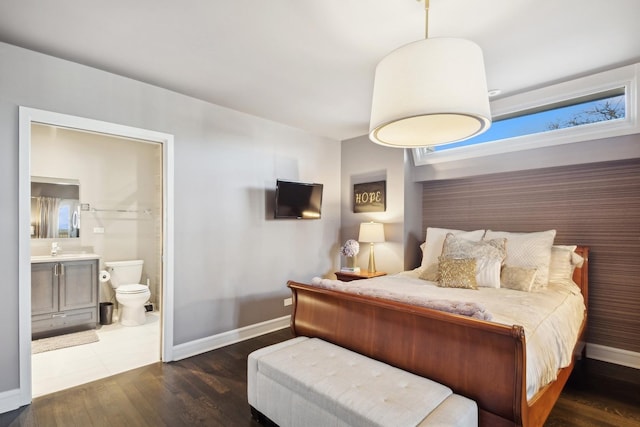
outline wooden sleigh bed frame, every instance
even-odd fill
[[[455,392],[478,402],[480,426],[542,426],[558,398],[574,366],[574,362],[559,371],[555,381],[545,386],[527,402],[526,395],[526,349],[524,331],[520,325],[508,326],[392,301],[320,288],[289,281],[293,296],[292,329],[296,336],[317,337],[448,386]],[[581,289],[586,307],[588,302],[588,247],[578,247],[576,252],[584,258],[583,266],[575,270],[573,278]],[[583,352],[586,312],[573,358]]]

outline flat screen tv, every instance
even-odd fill
[[[280,180],[277,180],[276,186],[275,207],[275,218],[280,219],[320,219],[321,215],[321,210],[323,185],[315,183],[304,183]]]

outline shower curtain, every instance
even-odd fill
[[[58,216],[60,203],[61,199],[52,197],[41,196],[36,198],[36,210],[37,214],[34,226],[34,237],[41,238],[58,238]]]

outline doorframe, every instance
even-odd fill
[[[161,301],[162,342],[161,347],[161,361],[166,362],[173,361],[174,273],[174,148],[174,136],[170,134],[91,119],[20,106],[19,111],[19,160],[18,165],[19,187],[18,205],[19,211],[19,240],[18,244],[19,292],[18,291],[20,382],[20,406],[29,404],[32,399],[31,332],[31,298],[30,239],[30,194],[31,158],[31,124],[37,123],[148,141],[162,144],[163,156],[163,202],[162,275],[163,279]]]

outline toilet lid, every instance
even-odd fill
[[[121,285],[116,289],[116,293],[123,294],[135,294],[147,292],[150,290],[147,286],[140,284],[127,284],[125,285]]]

